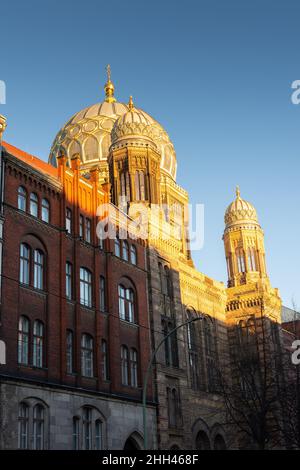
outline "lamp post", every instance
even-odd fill
[[[146,405],[147,389],[148,381],[153,364],[153,362],[156,357],[156,355],[162,344],[175,332],[180,328],[195,322],[204,319],[203,315],[201,315],[185,322],[181,324],[176,327],[170,332],[161,340],[152,354],[151,358],[148,365],[144,379],[143,394],[143,423],[144,445],[144,450],[146,450],[148,442],[147,435],[147,424]]]

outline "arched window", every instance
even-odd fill
[[[36,450],[40,450],[44,449],[44,436],[45,418],[44,407],[39,404],[34,407],[33,412],[33,448]]]
[[[106,285],[105,278],[104,276],[100,276],[100,311],[105,312],[106,308]]]
[[[19,320],[18,331],[18,363],[28,365],[29,361],[29,321],[27,317],[23,316],[21,316]]]
[[[21,449],[28,449],[29,447],[29,406],[25,403],[23,402],[19,404],[18,429],[18,448]]]
[[[246,269],[245,268],[245,260],[244,251],[241,249],[239,247],[236,251],[236,255],[238,271],[240,273],[245,273]]]
[[[43,221],[47,223],[49,223],[50,217],[50,205],[48,200],[44,198],[42,200],[42,209],[41,216]]]
[[[116,236],[114,244],[115,248],[115,255],[118,257],[120,257],[121,248],[121,244],[118,236]]]
[[[136,171],[135,176],[135,199],[138,201],[144,201],[146,198],[146,192],[145,179],[145,175],[143,171]]]
[[[26,212],[27,198],[27,193],[24,187],[23,186],[19,186],[18,191],[18,209],[23,211]]]
[[[33,282],[34,288],[42,290],[44,287],[44,254],[39,250],[34,250],[34,278]]]
[[[255,248],[253,247],[248,249],[248,267],[250,271],[257,271],[256,253]]]
[[[31,193],[30,196],[30,214],[35,217],[38,217],[38,198],[36,194],[35,193]]]
[[[125,240],[124,239],[122,246],[122,256],[123,260],[128,261],[129,259],[129,249],[128,242]]]
[[[44,335],[44,327],[42,322],[38,320],[37,319],[34,323],[33,330],[33,366],[41,368],[43,367],[43,357]]]
[[[226,444],[224,438],[219,434],[218,433],[215,437],[214,442],[214,450],[226,450]]]
[[[130,351],[130,370],[131,386],[134,387],[138,387],[138,357],[137,352],[136,350],[132,348]]]
[[[66,262],[66,298],[70,300],[71,298],[72,300],[72,265],[70,262]]]
[[[83,376],[88,377],[93,377],[93,339],[90,335],[86,334],[82,334],[81,345],[81,371]]]
[[[136,265],[137,263],[137,251],[135,245],[131,245],[130,250],[130,260],[133,265]]]
[[[88,407],[84,407],[83,412],[83,428],[84,448],[86,450],[91,450],[92,448],[92,412],[91,408]]]
[[[73,347],[74,340],[73,333],[71,330],[67,330],[66,341],[66,355],[67,369],[67,373],[71,374],[72,372],[73,374],[73,358],[74,354]]]
[[[210,450],[210,443],[209,439],[207,435],[204,431],[199,431],[196,437],[196,449],[199,450]]]
[[[29,285],[30,281],[30,249],[28,245],[23,243],[20,246],[20,271],[19,278],[20,282],[24,284]]]
[[[109,358],[107,341],[103,339],[101,344],[102,360],[102,376],[105,381],[109,380]]]
[[[130,288],[126,288],[122,285],[119,285],[118,289],[119,297],[119,317],[123,320],[133,323],[135,322],[135,298],[133,290]]]
[[[128,385],[129,383],[129,370],[128,363],[129,359],[128,354],[128,349],[126,346],[122,346],[121,349],[121,374],[122,384],[124,385]]]
[[[85,306],[90,307],[92,307],[92,276],[91,272],[87,269],[82,267],[81,269],[80,267],[80,303]]]

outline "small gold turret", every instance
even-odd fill
[[[2,141],[2,136],[6,128],[6,118],[2,115],[0,113],[0,145]]]
[[[111,69],[109,63],[106,68],[107,74],[107,81],[104,87],[105,92],[106,96],[105,101],[111,103],[116,102],[116,98],[114,96],[114,86],[111,80]]]

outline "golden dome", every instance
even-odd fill
[[[80,111],[70,118],[57,134],[50,150],[49,161],[52,165],[57,166],[57,158],[60,151],[64,152],[69,163],[72,157],[75,153],[79,153],[82,163],[82,168],[87,168],[92,165],[102,162],[107,162],[111,140],[111,132],[115,123],[119,117],[127,114],[130,109],[129,105],[118,102],[114,96],[114,87],[110,78],[110,69],[105,87],[106,97],[103,102],[92,105]],[[138,115],[142,125],[147,124],[148,131],[158,150],[161,155],[161,170],[175,180],[177,167],[176,155],[174,147],[167,133],[161,125],[146,112],[138,108],[134,108],[134,114],[136,118]],[[151,128],[151,133],[148,127],[149,124]]]
[[[248,202],[241,198],[240,193],[239,187],[237,187],[236,192],[236,198],[228,207],[225,214],[225,221],[226,227],[237,224],[244,223],[253,223],[258,224],[258,219],[256,210],[252,204]]]
[[[155,133],[152,131],[154,130],[151,122],[145,114],[140,110],[134,107],[132,96],[130,96],[128,107],[128,111],[119,117],[116,121],[111,132],[111,139],[112,145],[118,144],[125,139],[127,140],[140,141],[141,139],[150,143],[155,144]]]

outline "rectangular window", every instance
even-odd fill
[[[21,244],[20,249],[20,273],[19,278],[20,282],[24,284],[29,285],[30,279],[30,250],[28,246],[24,244]]]
[[[71,209],[67,208],[66,209],[66,229],[67,233],[71,234],[72,232],[72,213]]]
[[[67,340],[66,349],[67,369],[67,373],[71,374],[72,372],[73,374],[73,333],[71,330],[67,330]]]
[[[44,332],[43,333],[44,328],[43,323],[38,320],[34,322],[33,337],[33,366],[41,368],[43,367],[43,348],[44,338],[43,340]]]
[[[34,250],[34,288],[43,290],[44,281],[43,283],[44,273],[44,257],[42,252],[38,250]]]
[[[87,218],[86,217],[85,224],[85,240],[89,243],[91,243],[91,220]]]
[[[80,303],[83,305],[88,307],[92,307],[92,278],[91,274],[88,270],[84,268],[80,268]]]
[[[93,377],[93,338],[89,335],[84,334],[83,336],[82,334],[81,351],[81,363],[82,375],[86,377]]]
[[[121,348],[121,370],[122,384],[124,385],[128,385],[129,380],[128,379],[128,351],[127,347],[123,346]]]
[[[102,340],[102,376],[105,381],[109,380],[109,364],[108,347],[107,342],[106,340]]]
[[[98,418],[95,423],[95,446],[96,450],[101,450],[102,448],[102,424],[100,420]]]
[[[21,449],[28,449],[28,435],[29,413],[29,407],[25,403],[21,403],[19,406],[19,410],[18,429],[18,448]]]
[[[92,446],[92,419],[92,413],[91,409],[85,407],[84,412],[83,420],[84,448],[86,450],[91,450]]]
[[[80,214],[79,221],[79,235],[82,239],[83,238],[84,230],[84,217],[81,215]]]
[[[73,420],[73,450],[79,450],[79,419],[78,417],[74,417]]]
[[[106,293],[105,278],[102,276],[100,276],[100,311],[104,312],[106,309]]]
[[[71,298],[72,300],[72,264],[68,262],[66,264],[66,298],[70,300]]]

